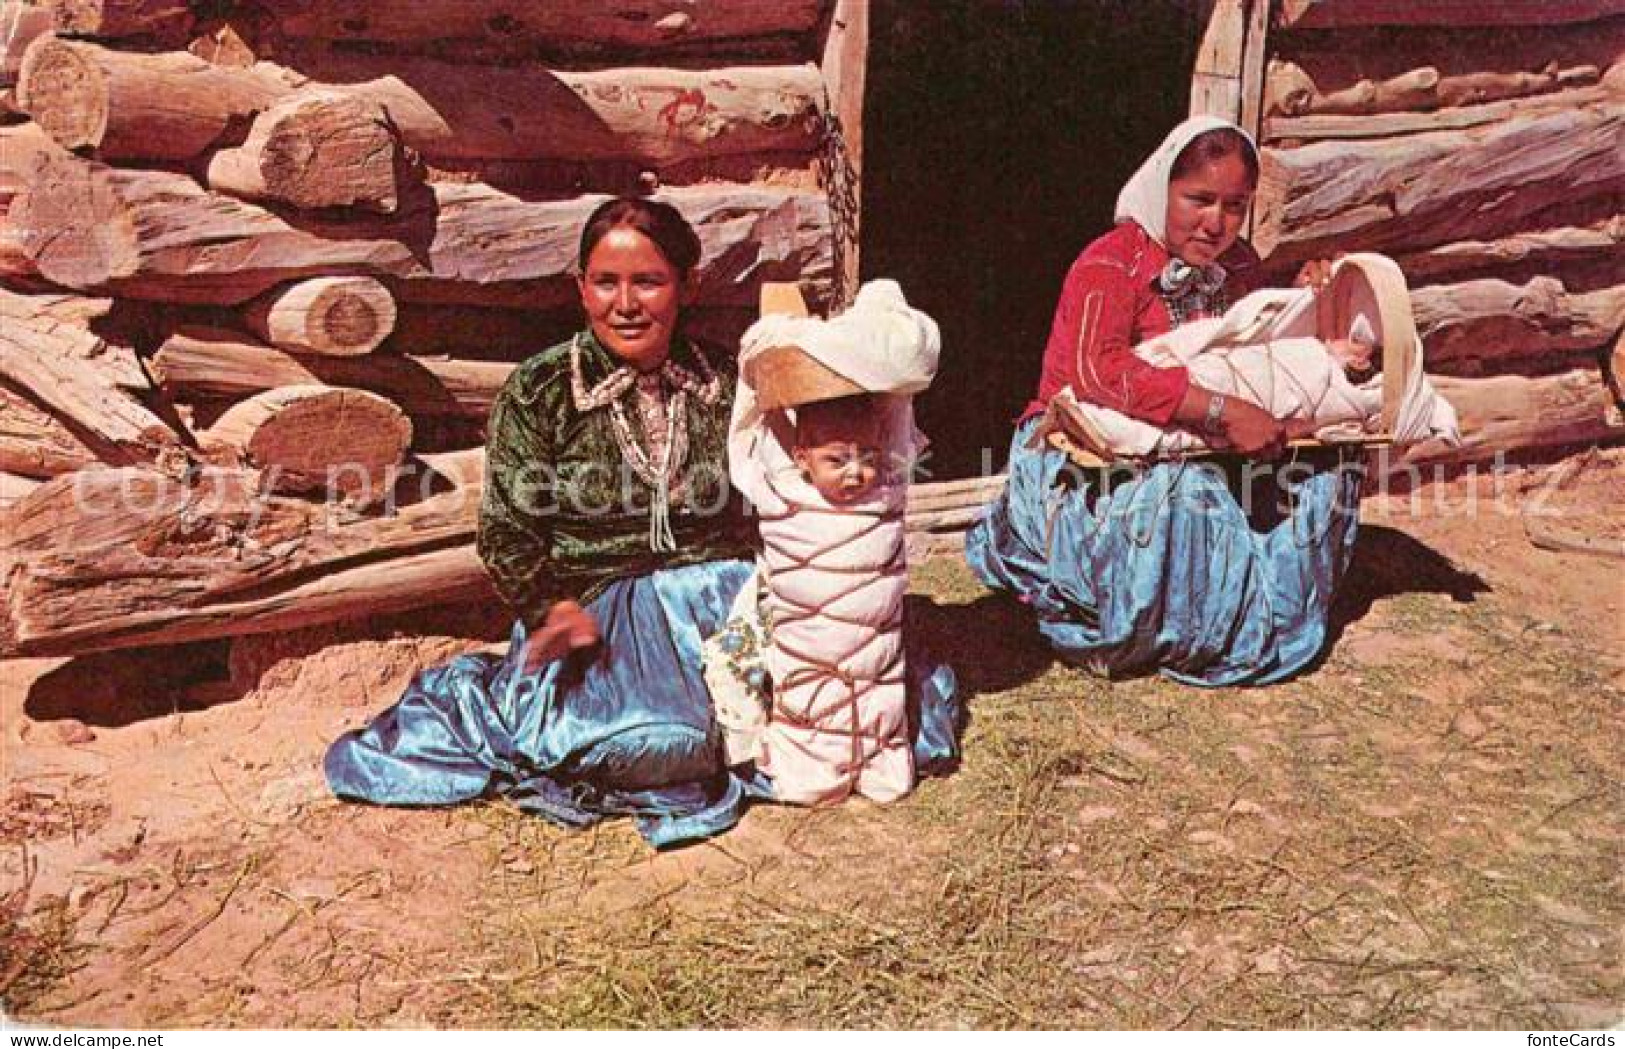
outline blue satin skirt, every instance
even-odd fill
[[[660,848],[717,835],[735,825],[751,799],[771,799],[771,784],[751,768],[729,769],[702,672],[701,641],[719,628],[752,566],[735,559],[674,568],[613,582],[586,606],[600,625],[601,642],[526,674],[519,665],[527,631],[516,622],[506,657],[471,653],[417,675],[399,701],[362,730],[345,734],[330,747],[324,765],[330,787],[338,797],[387,805],[444,805],[503,794],[524,810],[576,828],[616,815],[631,816],[648,842]],[[939,769],[957,760],[961,703],[951,669],[924,665],[910,675],[915,709],[915,750],[923,770]]]
[[[1363,452],[1314,452],[1316,458],[1272,464],[1177,462],[1109,472],[1079,468],[1045,442],[1029,449],[1037,418],[1019,427],[1012,441],[1007,489],[967,535],[966,561],[986,586],[1013,594],[1035,610],[1040,632],[1062,658],[1116,678],[1154,671],[1190,685],[1223,686],[1277,683],[1313,663],[1325,643],[1333,593],[1353,554],[1363,473]]]

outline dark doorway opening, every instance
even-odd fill
[[[1035,389],[1045,340],[1064,273],[1085,245],[1110,227],[1113,204],[1122,183],[1188,109],[1190,74],[1199,33],[1198,4],[1153,0],[873,0],[865,103],[862,256],[863,277],[894,277],[914,303],[940,321],[944,343],[938,381],[918,402],[919,421],[935,447],[926,468],[933,479],[970,476],[986,468],[1002,469],[1014,419]]]

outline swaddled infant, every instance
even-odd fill
[[[906,462],[915,444],[912,413],[907,396],[864,394],[806,404],[794,409],[793,425],[783,413],[769,425],[781,438],[762,445],[767,480],[781,500],[778,508],[759,508],[766,593],[762,606],[771,631],[765,658],[774,696],[757,763],[782,801],[803,804],[835,803],[854,792],[879,802],[894,800],[912,789],[914,772],[907,731],[901,616],[907,584],[903,523],[907,487]]]

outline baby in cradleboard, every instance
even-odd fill
[[[1368,252],[1345,256],[1331,266],[1328,286],[1321,294],[1307,288],[1260,290],[1235,303],[1223,316],[1191,321],[1132,348],[1137,357],[1160,368],[1184,367],[1200,388],[1253,403],[1287,424],[1290,434],[1335,440],[1380,432],[1398,446],[1432,438],[1455,444],[1460,434],[1456,413],[1427,379],[1403,273],[1392,260]],[[1208,449],[1211,435],[1179,427],[1161,428],[1105,407],[1080,401],[1065,389],[1053,404],[1056,424],[1106,458],[1152,458]],[[1371,375],[1380,359],[1384,373]]]
[[[935,323],[907,305],[894,282],[876,282],[862,289],[851,310],[832,321],[769,317],[746,333],[741,354],[741,385],[730,440],[730,474],[756,509],[763,550],[759,558],[761,627],[740,627],[747,614],[712,642],[707,672],[732,757],[753,760],[779,801],[807,805],[832,804],[856,793],[877,802],[893,801],[911,791],[915,777],[906,694],[903,603],[908,584],[903,522],[910,469],[925,443],[913,424],[912,394],[926,386],[935,373],[938,339]],[[765,708],[737,700],[740,671],[771,692]]]

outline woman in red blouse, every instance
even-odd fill
[[[1218,314],[1250,287],[1259,258],[1238,236],[1258,179],[1258,154],[1249,136],[1230,123],[1203,117],[1181,123],[1133,176],[1117,200],[1115,228],[1086,247],[1066,276],[1044,354],[1040,385],[1012,440],[1008,489],[969,536],[967,559],[986,584],[1012,592],[1035,608],[1042,631],[1062,655],[1109,674],[1157,670],[1183,681],[1216,685],[1279,680],[1306,665],[1321,651],[1332,588],[1348,562],[1355,533],[1360,466],[1339,457],[1269,469],[1286,445],[1284,426],[1256,405],[1195,386],[1184,368],[1153,367],[1133,354],[1133,347],[1187,321]],[[1162,427],[1192,428],[1248,460],[1228,465],[1165,462],[1115,479],[1077,468],[1035,436],[1037,420],[1052,397],[1065,387],[1077,397]]]

